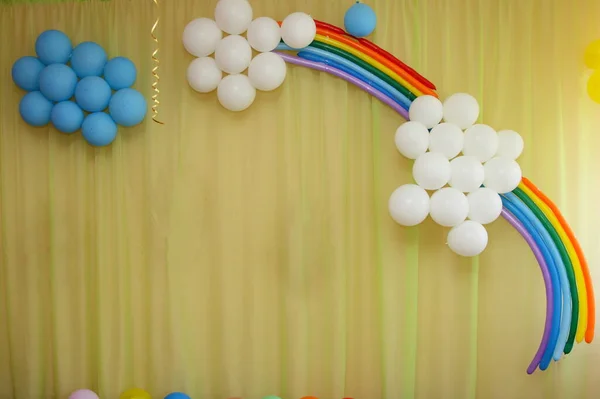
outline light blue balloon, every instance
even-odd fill
[[[68,66],[64,64],[52,64],[47,66],[40,72],[39,83],[41,93],[47,98],[52,101],[57,102],[65,101],[73,97],[77,82],[77,78],[74,71]]]
[[[65,101],[54,105],[51,114],[51,122],[59,132],[70,134],[75,132],[81,128],[84,118],[84,114],[81,108],[73,101]]]
[[[30,56],[20,57],[14,64],[11,71],[13,80],[16,85],[22,89],[28,91],[39,91],[39,76],[41,72],[45,67],[45,66],[38,58]]]
[[[68,62],[71,56],[72,50],[72,44],[68,36],[63,32],[56,30],[47,30],[39,35],[35,43],[35,50],[37,55],[41,62],[47,65],[58,63],[64,64]]]
[[[141,93],[134,89],[128,88],[117,91],[111,98],[109,105],[109,112],[115,122],[120,125],[127,127],[134,126],[142,122],[146,115],[147,111],[147,102]]]
[[[100,77],[96,76],[89,76],[80,80],[77,84],[75,91],[75,99],[78,105],[84,110],[88,112],[99,112],[105,110],[108,106],[112,93],[110,87],[106,81]]]
[[[358,2],[348,9],[344,18],[344,22],[345,30],[351,35],[359,38],[368,36],[375,30],[377,22],[377,18],[373,9],[366,4]]]
[[[123,57],[116,57],[107,62],[104,68],[104,78],[113,90],[118,90],[131,87],[135,82],[137,74],[136,68],[133,62],[127,58]]]
[[[282,399],[277,396],[273,395],[272,395],[270,395],[263,398],[264,399]]]
[[[179,392],[174,392],[169,394],[163,399],[191,399],[187,394]]]
[[[82,135],[87,142],[93,146],[101,147],[109,145],[115,140],[117,133],[117,126],[108,114],[101,112],[96,112],[88,115],[84,120],[82,126]]]
[[[80,79],[89,76],[101,76],[104,70],[104,68],[107,62],[107,55],[104,49],[96,43],[92,42],[82,42],[73,49],[71,60],[71,65],[76,74]]]
[[[21,116],[25,122],[32,126],[39,127],[47,125],[50,120],[53,105],[40,91],[34,91],[26,94],[21,100],[19,106],[19,111]]]

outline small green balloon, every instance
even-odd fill
[[[263,398],[264,399],[282,399],[279,397],[274,395],[270,395]]]

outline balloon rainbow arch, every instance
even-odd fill
[[[555,204],[525,177],[521,178],[519,169],[518,187],[500,194],[501,204],[498,212],[521,234],[531,249],[541,269],[546,291],[546,319],[542,338],[537,351],[527,370],[530,375],[538,368],[545,371],[552,360],[558,361],[563,355],[571,352],[575,342],[592,342],[594,336],[595,318],[595,308],[593,288],[585,256],[571,229]],[[391,54],[366,39],[353,37],[340,28],[327,23],[315,20],[314,40],[307,46],[292,48],[283,41],[273,50],[287,63],[332,74],[362,89],[393,109],[405,119],[410,120],[411,105],[422,96],[438,98],[435,85]],[[188,69],[188,78],[192,87],[201,92],[209,92],[219,86],[219,99],[223,105],[220,85],[203,90],[195,87]],[[253,95],[245,106],[230,109],[239,111],[248,107],[254,99]],[[249,76],[252,81],[253,67],[250,63]],[[219,50],[217,45],[216,56],[219,65]],[[278,87],[282,82],[282,78],[273,86]],[[248,30],[249,41],[252,34]],[[266,50],[263,54],[273,54]],[[232,75],[239,78],[245,75]],[[418,224],[424,217],[418,222],[405,225]],[[487,242],[487,234],[483,248]]]
[[[576,238],[557,206],[528,179],[522,176],[520,168],[515,160],[523,150],[522,138],[515,132],[508,131],[510,137],[518,136],[509,159],[501,160],[499,140],[495,145],[467,151],[467,136],[471,135],[471,147],[479,145],[491,136],[495,141],[501,135],[487,125],[474,125],[479,115],[479,107],[475,99],[465,94],[454,95],[456,100],[474,103],[476,109],[467,116],[468,122],[439,123],[442,119],[451,122],[445,106],[452,98],[441,104],[435,85],[395,57],[367,39],[354,37],[341,28],[316,20],[304,13],[292,13],[282,23],[263,16],[252,21],[252,10],[247,2],[238,0],[220,0],[215,11],[215,21],[202,17],[189,23],[184,32],[184,47],[197,58],[188,67],[188,81],[196,91],[207,93],[216,89],[221,105],[233,111],[243,111],[251,105],[255,97],[255,90],[270,91],[280,86],[285,78],[285,63],[329,73],[357,86],[393,109],[407,121],[396,133],[396,146],[403,155],[416,160],[412,170],[417,185],[405,185],[396,190],[390,198],[390,215],[400,225],[415,226],[429,216],[443,226],[452,227],[448,235],[448,246],[462,256],[477,256],[487,246],[487,232],[483,226],[502,216],[521,234],[531,249],[541,269],[546,291],[546,318],[541,342],[526,372],[532,374],[538,367],[543,371],[554,361],[571,352],[575,342],[593,342],[595,326],[595,307],[593,287],[586,259]],[[454,167],[468,169],[467,180],[452,183],[452,174]],[[234,5],[247,8],[248,19],[239,20],[240,13],[229,12],[227,8]],[[441,178],[430,172],[443,166],[448,174]],[[428,107],[439,108],[439,116],[428,116]],[[432,147],[435,135],[442,154],[434,153]],[[251,47],[262,53],[252,59]],[[455,208],[463,208],[465,212],[457,217]],[[473,215],[474,204],[479,206],[479,215]],[[425,190],[437,190],[430,198]],[[496,174],[488,183],[486,175]],[[467,158],[474,158],[475,166],[469,163]],[[448,107],[458,109],[456,101]],[[247,30],[247,39],[239,36]],[[230,35],[223,38],[221,29]],[[423,163],[420,156],[430,157]],[[493,196],[480,194],[487,190]],[[248,67],[248,76],[241,73]],[[222,78],[222,71],[230,74]],[[461,151],[464,156],[455,158]],[[214,52],[215,58],[207,57]],[[455,166],[451,164],[462,158]]]
[[[557,206],[529,180],[523,177],[517,188],[501,195],[503,207],[501,214],[523,237],[532,250],[541,269],[546,291],[546,320],[541,343],[527,370],[530,375],[537,368],[546,370],[552,359],[558,361],[563,355],[571,352],[575,342],[592,342],[595,328],[595,307],[593,287],[586,259],[576,238]],[[310,68],[335,75],[361,88],[398,112],[403,118],[408,119],[410,104],[421,95],[437,96],[434,85],[395,57],[368,40],[351,37],[343,29],[315,20],[317,29],[315,40],[306,48],[294,55],[279,53],[287,63]],[[361,69],[386,81],[404,95],[398,100],[367,81],[362,81],[351,72]],[[285,45],[280,45],[277,50],[292,50]],[[326,52],[336,57],[327,57]]]

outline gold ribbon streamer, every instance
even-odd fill
[[[163,123],[157,119],[158,113],[158,107],[160,103],[159,99],[158,99],[160,92],[158,88],[158,84],[160,79],[158,72],[159,66],[159,60],[157,56],[159,49],[159,43],[158,39],[155,34],[155,31],[158,25],[159,21],[159,17],[158,16],[151,30],[151,37],[156,44],[156,47],[152,54],[152,59],[154,66],[152,69],[153,80],[152,87],[154,93],[152,97],[153,104],[151,108],[153,113],[152,120],[157,123],[162,125]],[[158,10],[158,0],[152,0],[156,7]]]

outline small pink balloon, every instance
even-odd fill
[[[79,389],[81,390],[74,391],[69,397],[69,399],[99,399],[99,396],[94,392],[90,390],[86,389]]]

